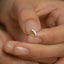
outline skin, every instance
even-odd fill
[[[59,1],[55,2],[57,1],[53,2],[50,2],[50,1],[42,3],[44,2],[43,1],[39,2],[38,8],[37,6],[36,8],[36,12],[39,17],[44,17],[44,20],[46,20],[45,24],[44,22],[45,28],[46,29],[39,30],[41,31],[37,32],[37,37],[41,39],[41,41],[42,39],[41,44],[33,44],[22,42],[24,43],[18,42],[17,43],[17,44],[12,46],[14,47],[10,50],[12,51],[8,51],[7,46],[8,48],[9,43],[12,43],[10,44],[15,43],[16,43],[15,41],[11,41],[7,43],[4,47],[4,50],[8,53],[13,54],[11,55],[15,55],[21,58],[27,58],[29,61],[30,59],[35,61],[42,62],[43,58],[59,57],[61,57],[59,58],[64,57],[64,52],[63,54],[64,48],[64,42],[63,44],[64,38],[64,2]],[[22,54],[17,52],[16,54],[16,49],[18,52],[19,49],[17,49],[18,47],[22,48],[22,47],[28,50],[30,52],[26,55],[22,55]],[[62,59],[57,63],[55,64],[59,64],[60,62],[63,63],[63,59]],[[55,45],[42,45],[45,44],[51,44],[51,43]],[[20,49],[21,52],[23,50],[21,49]],[[13,51],[14,49],[14,53]]]
[[[31,61],[23,60],[20,59],[16,57],[9,55],[4,52],[2,48],[4,43],[6,43],[6,42],[11,40],[11,38],[8,33],[4,31],[0,28],[0,64],[39,64],[39,63]]]
[[[45,28],[43,27],[41,27],[40,20],[39,16],[37,16],[36,9],[37,5],[38,7],[39,2],[43,1],[43,2],[48,0],[27,0],[27,3],[26,0],[5,0],[7,1],[1,5],[2,6],[3,4],[6,6],[0,7],[2,8],[0,14],[1,23],[3,23],[6,27],[7,30],[15,40],[22,41],[24,41],[25,38],[25,42],[27,37],[27,36],[32,34],[32,33],[31,29],[35,29],[38,33],[41,29],[41,28]],[[49,0],[52,1],[54,0]]]
[[[20,13],[19,15],[19,19],[20,20],[19,23],[20,23],[20,25],[22,25],[22,26],[20,26],[20,31],[19,30],[17,30],[17,21],[15,25],[15,22],[14,23],[11,22],[15,21],[15,20],[17,17],[15,17],[16,16],[15,14],[12,15],[11,13],[16,12],[14,11],[13,10],[11,11],[10,15],[12,15],[12,18],[10,17],[10,18],[8,18],[9,16],[7,14],[9,14],[8,12],[5,17],[5,14],[8,11],[8,9],[6,9],[6,12],[4,12],[4,14],[1,15],[1,18],[3,21],[6,20],[6,21],[10,21],[10,22],[2,22],[5,23],[5,25],[7,27],[7,29],[11,35],[14,37],[14,39],[16,39],[22,41],[23,40],[24,41],[24,40],[23,40],[24,38],[22,39],[21,35],[18,34],[21,33],[21,29],[22,29],[22,33],[24,32],[25,33],[28,35],[29,34],[32,32],[30,31],[31,28],[34,28],[38,32],[41,29],[40,22],[38,21],[36,14],[34,12],[31,4],[30,6],[28,5],[28,3],[27,3],[27,6],[26,6],[24,1],[21,2],[24,4],[24,7],[21,5],[22,7],[20,8],[20,6],[19,6],[20,4],[17,3],[17,2],[14,3],[18,6],[18,10],[17,11],[18,11],[18,13],[17,14]],[[26,31],[24,28],[24,25],[23,25],[25,22],[24,21],[27,21],[29,19],[33,17],[35,17],[35,20],[36,20],[36,25],[39,26],[37,28],[32,26],[31,28],[28,28],[29,30]],[[36,3],[34,6],[33,2],[31,2],[28,0],[29,3],[33,4],[34,7],[36,7],[37,6],[37,4],[39,2],[39,0],[36,2],[36,0],[35,1]],[[40,16],[38,14],[42,12],[38,12],[37,15]],[[47,42],[44,41],[45,44],[48,44]],[[25,17],[25,15],[27,15],[28,14],[28,17]],[[40,37],[41,38],[41,36],[39,34],[38,37]],[[21,9],[22,13],[19,12]],[[10,26],[11,24],[14,24],[12,26]],[[24,10],[22,9],[26,9],[27,11]],[[2,19],[4,15],[4,19]],[[28,14],[28,12],[31,12]],[[32,13],[34,16],[32,16]],[[54,43],[57,43],[57,42],[54,42]],[[29,6],[29,8],[27,8]],[[32,8],[32,10],[30,8]],[[29,9],[30,11],[28,11]],[[19,39],[18,37],[20,37]],[[15,30],[16,27],[16,30]],[[15,35],[16,35],[16,38]],[[39,41],[41,42],[40,40]],[[24,7],[26,7],[24,8]],[[15,10],[15,9],[13,8]],[[22,17],[22,16],[24,16]],[[21,18],[23,18],[21,19]],[[22,22],[21,21],[22,20]],[[7,25],[9,25],[7,26]],[[28,26],[30,26],[28,25]],[[14,28],[12,29],[12,28]],[[18,32],[20,32],[18,33]],[[47,40],[45,39],[45,40]],[[20,2],[20,1],[19,2]],[[18,5],[17,4],[18,4]],[[22,8],[23,7],[23,8]],[[27,9],[26,9],[27,8]],[[27,9],[28,9],[28,10]],[[36,11],[37,12],[37,11]],[[15,18],[14,17],[15,17]],[[11,19],[10,18],[11,18]],[[13,19],[12,18],[13,18]],[[11,20],[12,19],[12,20]],[[25,19],[26,19],[26,20]],[[18,32],[17,32],[18,31]],[[28,32],[27,32],[28,31]],[[20,38],[21,38],[21,39]],[[21,39],[22,39],[22,40]],[[51,43],[51,42],[50,42]]]
[[[22,60],[16,57],[9,55],[3,51],[2,48],[5,43],[9,41],[12,40],[11,37],[9,36],[9,34],[0,28],[0,64],[40,64],[36,62],[33,62],[33,61]],[[44,59],[43,62],[46,62],[46,61],[50,62],[51,61],[51,59],[47,60]],[[55,60],[54,58],[53,60]],[[4,62],[3,62],[4,61]],[[54,61],[53,61],[54,62]]]
[[[1,23],[5,25],[7,30],[9,33],[14,39],[15,40],[23,42],[34,43],[40,43],[41,39],[37,38],[34,38],[32,41],[32,39],[29,41],[29,35],[30,37],[31,38],[33,38],[31,34],[32,34],[31,30],[32,28],[36,30],[37,32],[41,30],[41,27],[40,20],[36,13],[35,9],[38,4],[40,1],[40,0],[27,0],[27,2],[24,0],[5,0],[7,1],[0,6],[4,5],[3,4],[6,6],[3,6],[0,12],[0,17]],[[50,60],[51,58],[49,60],[49,57],[47,61],[47,59],[43,59],[44,61],[42,62],[47,63],[45,62],[49,63],[50,61],[50,63],[55,62],[56,58],[54,59],[53,57],[51,62]],[[46,28],[44,27],[42,26],[42,28]],[[25,25],[28,24],[27,26]],[[34,3],[35,1],[35,5]],[[45,0],[42,0],[43,1]]]

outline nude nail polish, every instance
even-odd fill
[[[29,50],[23,47],[21,47],[17,46],[15,49],[14,53],[17,55],[22,55],[20,56],[28,55],[29,54]]]
[[[5,46],[5,51],[8,53],[12,53],[13,49],[16,44],[15,42],[8,42]]]
[[[37,31],[40,29],[36,23],[36,21],[30,20],[31,21],[27,21],[25,25],[25,30],[27,34],[29,34],[33,31],[30,31],[33,29]]]

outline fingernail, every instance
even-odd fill
[[[5,47],[5,51],[8,53],[12,53],[12,51],[16,43],[14,42],[8,42]]]
[[[36,37],[28,36],[27,38],[27,42],[32,43],[39,44],[43,41],[41,39]]]
[[[28,55],[29,54],[29,50],[23,47],[21,47],[17,46],[15,49],[14,53],[17,55],[23,55],[21,56]]]
[[[37,31],[40,30],[41,27],[40,27],[38,23],[35,22],[37,21],[30,20],[32,21],[27,21],[25,25],[25,30],[27,34],[31,34],[33,32],[31,30],[33,29]]]

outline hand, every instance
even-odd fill
[[[24,59],[24,57],[30,60],[30,59],[33,60],[41,62],[43,61],[43,58],[58,57],[63,57],[64,55],[63,50],[64,52],[64,43],[63,45],[64,37],[64,13],[63,15],[64,7],[63,9],[64,3],[62,2],[44,2],[44,4],[42,4],[42,1],[38,6],[36,10],[37,11],[37,15],[40,17],[44,17],[44,20],[46,20],[45,23],[44,23],[46,28],[37,33],[37,37],[41,38],[42,40],[41,44],[42,43],[47,44],[54,44],[59,43],[61,44],[53,45],[48,45],[34,44],[20,43],[18,41],[16,46],[13,45],[13,49],[11,51],[7,51],[7,46],[9,43],[6,45],[4,50],[7,52],[17,56],[20,56],[22,58],[23,57]],[[24,51],[28,51],[28,53],[26,54],[22,54],[21,51],[24,52]],[[45,21],[41,22],[43,23]],[[13,51],[14,48],[14,53]],[[62,5],[59,5],[60,4]]]
[[[0,19],[2,22],[6,27],[8,32],[13,36],[15,40],[24,41],[24,40],[26,37],[27,36],[31,34],[32,34],[32,33],[31,29],[35,29],[37,32],[41,30],[41,26],[39,16],[37,16],[36,9],[37,5],[38,7],[39,2],[43,1],[42,3],[45,1],[43,0],[5,0],[7,1],[2,0],[3,2],[4,3],[0,6],[4,6],[0,8],[3,8],[1,9],[0,10],[1,10],[0,13]],[[46,1],[48,0],[45,0]]]
[[[11,38],[8,33],[4,31],[0,28],[0,64],[39,64],[39,63],[31,61],[23,60],[22,60],[18,58],[7,54],[2,50],[3,44],[4,44],[9,41],[11,40]]]
[[[39,31],[41,28],[40,22],[39,18],[36,13],[35,8],[38,4],[40,0],[27,0],[27,2],[24,0],[15,0],[17,1],[13,0],[8,0],[7,4],[6,2],[7,6],[6,4],[3,10],[2,11],[4,12],[1,13],[1,17],[0,17],[3,23],[6,27],[8,31],[13,37],[15,40],[22,41],[26,42],[26,39],[27,41],[31,42],[30,41],[32,41],[32,43],[36,43],[42,41],[40,39],[36,38],[34,39],[29,41],[28,39],[25,38],[27,38],[27,35],[25,34],[31,34],[31,32],[32,34],[31,29],[36,29],[34,30]],[[27,26],[28,30],[26,31],[24,28],[25,25],[26,27],[25,23],[26,25],[26,23],[30,25]],[[46,59],[42,59],[45,61],[42,62],[44,62],[48,61],[48,63],[50,59],[47,60],[48,59],[45,60]],[[55,60],[53,57],[52,62],[53,60],[54,59]],[[34,3],[35,1],[35,5]],[[33,22],[34,20],[34,24]],[[29,28],[30,27],[32,28]]]
[[[7,41],[8,43],[11,39],[12,41],[12,39],[9,34],[1,29],[0,30],[0,63],[3,64],[8,64],[6,63],[11,64],[22,64],[20,63],[25,64],[40,64],[38,63],[33,61],[23,60],[19,58],[9,55],[2,50],[4,43],[5,45]],[[55,62],[55,58],[50,59],[52,58],[48,59],[43,59],[43,62],[46,63],[51,63]]]
[[[41,31],[37,32],[37,36],[38,38],[42,39],[40,40],[40,43],[42,43],[42,44],[59,44],[59,43],[63,43],[64,40],[64,9],[63,6],[64,6],[64,2],[61,1],[55,1],[56,2],[52,1],[51,3],[50,1],[46,2],[43,3],[41,2],[41,3],[40,2],[36,10],[37,11],[37,14],[40,17],[41,23],[42,24],[42,27],[43,29]],[[31,36],[28,37],[28,41],[32,41],[32,39],[36,39]],[[61,4],[61,5],[58,5]],[[43,40],[41,41],[41,40]],[[44,28],[43,27],[44,27]]]
[[[39,2],[39,0],[8,0],[4,8],[4,10],[2,10],[3,12],[1,13],[1,20],[3,22],[3,24],[5,24],[6,27],[8,31],[14,37],[14,39],[22,41],[24,38],[22,37],[22,34],[24,36],[24,32],[25,34],[31,34],[32,31],[31,31],[31,29],[35,29],[36,31],[39,31],[41,28],[40,22],[39,19],[35,11],[35,8],[36,7],[38,2]],[[35,2],[35,5],[34,2]],[[10,6],[8,7],[8,6]],[[6,8],[6,9],[5,9]],[[23,38],[23,39],[22,38]]]

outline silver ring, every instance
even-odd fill
[[[35,34],[33,35],[37,36],[37,34],[35,30],[33,29],[30,30]]]

